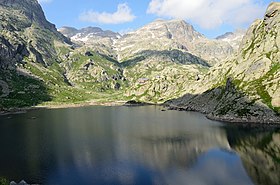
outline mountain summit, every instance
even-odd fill
[[[52,31],[56,30],[55,25],[52,24],[47,21],[45,17],[44,13],[40,5],[37,0],[0,0],[0,6],[6,10],[9,10],[10,12],[11,13],[15,13],[15,14],[10,14],[10,16],[16,16],[21,17],[19,16],[26,17],[28,20],[29,18],[30,23],[38,23],[38,25],[42,26],[47,29],[54,30]]]
[[[2,60],[3,60],[2,65],[9,65],[11,68],[14,64],[13,62],[5,61],[12,58],[19,62],[25,57],[30,57],[36,62],[42,63],[46,65],[51,62],[57,57],[55,49],[53,44],[54,40],[64,43],[70,43],[70,41],[60,33],[56,30],[55,26],[46,20],[44,13],[40,5],[37,0],[0,0],[0,10],[1,14],[0,19],[0,36],[2,36],[2,40],[5,40],[3,48],[6,54],[1,56]]]

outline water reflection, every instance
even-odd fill
[[[260,184],[279,185],[280,183],[280,129],[270,129],[269,131],[260,129],[237,129],[239,130],[229,129],[228,133],[230,140],[232,149],[236,151],[240,156],[246,170],[254,182],[256,184]]]
[[[10,180],[19,180],[24,179],[29,182],[47,184],[164,184],[189,184],[193,185],[200,184],[230,184],[279,184],[279,132],[274,130],[268,131],[250,131],[238,127],[229,128],[217,122],[209,121],[200,114],[174,111],[161,112],[159,107],[152,106],[147,107],[89,107],[72,109],[52,110],[42,110],[32,111],[26,114],[0,117],[0,143],[2,147],[0,155],[0,175]]]

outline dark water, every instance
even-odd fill
[[[251,129],[234,126],[227,126],[221,123],[208,120],[201,114],[192,112],[162,111],[160,107],[152,106],[144,106],[142,107],[89,107],[53,110],[35,110],[24,114],[0,116],[0,176],[10,180],[18,181],[23,179],[29,183],[68,185],[106,184],[123,185],[144,185],[155,184],[162,185],[166,184],[175,185],[185,184],[194,185],[251,185],[255,184],[280,185],[280,129],[272,129],[266,130],[258,128]]]

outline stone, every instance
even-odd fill
[[[87,56],[93,56],[93,55],[90,51],[86,51],[84,55]]]

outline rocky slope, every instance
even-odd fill
[[[67,37],[71,39],[71,41],[76,43],[79,45],[89,47],[93,50],[116,59],[117,57],[114,50],[113,50],[112,46],[117,39],[121,37],[122,36],[118,33],[113,32],[109,30],[102,30],[101,28],[95,27],[91,27],[83,28],[79,30],[72,27],[63,27],[59,29],[58,30],[58,31]]]
[[[55,48],[53,43],[55,39],[58,42],[71,44],[70,41],[56,30],[55,26],[47,21],[41,8],[37,1],[17,0],[12,1],[10,0],[0,0],[1,21],[0,25],[1,29],[1,43],[3,48],[1,57],[2,59],[2,67],[9,65],[10,67],[13,65],[11,61],[10,64],[4,63],[4,59],[6,58],[10,60],[12,58],[19,62],[26,56],[32,58],[32,60],[41,63],[45,65],[50,65],[53,61],[57,60]]]
[[[57,71],[51,71],[47,68],[57,64],[60,59],[56,49],[56,44],[64,45],[68,46],[72,42],[56,30],[55,26],[47,21],[41,7],[36,0],[0,0],[0,20],[0,82],[1,80],[0,89],[2,89],[0,104],[0,108],[14,106],[27,106],[39,103],[50,99],[46,86],[47,80],[44,81],[42,76],[38,76],[34,71],[38,71],[42,70],[44,74],[48,76],[53,83],[55,83],[55,79],[59,78],[63,83],[63,76],[57,75]]]
[[[266,122],[264,123],[280,122],[279,114],[280,106],[279,102],[280,90],[279,60],[280,58],[279,46],[280,42],[280,3],[271,3],[267,10],[264,19],[255,21],[249,29],[243,39],[235,59],[220,63],[214,66],[197,86],[193,86],[193,93],[188,94],[183,97],[167,103],[173,107],[191,110],[197,110],[208,114],[210,118],[229,121],[254,122]]]
[[[83,97],[76,97],[79,91],[82,94],[81,90],[71,88],[71,85],[65,75],[65,70],[61,64],[66,60],[66,55],[73,50],[71,41],[56,30],[55,26],[47,21],[40,5],[36,0],[1,0],[0,3],[0,29],[0,104],[0,110],[12,107],[22,107],[36,105],[40,103],[57,99],[60,101],[65,101],[71,98],[80,99],[86,99],[90,95],[79,95]]]

